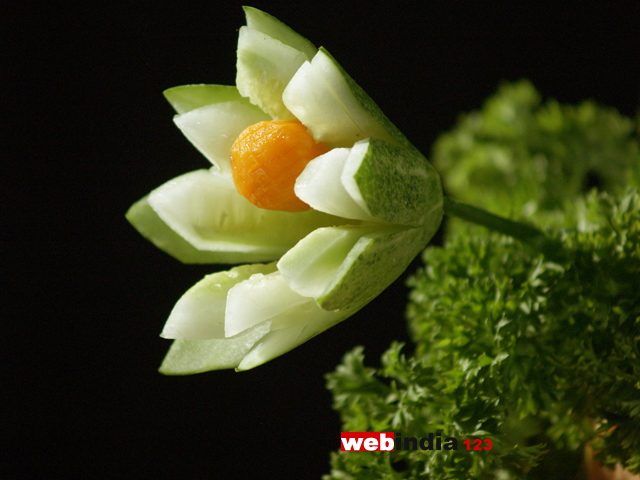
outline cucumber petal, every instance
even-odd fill
[[[232,179],[220,175],[213,171],[197,170],[175,178],[155,190],[149,195],[148,202],[151,207],[165,224],[197,249],[205,251],[224,252],[241,257],[248,254],[256,261],[271,261],[278,258],[305,236],[316,228],[344,223],[343,219],[312,210],[292,213],[261,209],[253,205],[238,193]]]
[[[245,356],[255,344],[270,331],[270,323],[266,322],[246,331],[233,339],[190,340],[186,339],[174,340],[159,369],[160,373],[167,375],[186,375],[221,369],[236,368]]]
[[[211,104],[232,101],[242,101],[242,97],[235,86],[216,85],[208,84],[196,84],[192,85],[186,85],[169,88],[162,93],[178,114],[186,113],[197,108]]]
[[[437,226],[415,228],[371,226],[341,227],[317,230],[302,240],[282,257],[278,263],[278,269],[294,291],[301,294],[312,296],[324,310],[342,310],[362,307],[378,295],[399,277],[413,259],[426,245],[435,233]]]
[[[426,159],[414,148],[399,147],[379,139],[372,138],[358,142],[351,148],[337,148],[312,160],[298,178],[295,187],[295,194],[314,209],[346,218],[389,223],[410,226],[420,226],[432,222],[439,224],[441,220],[443,199],[439,176]]]
[[[298,69],[309,58],[304,53],[271,37],[264,33],[249,27],[240,27],[237,54],[237,67],[236,84],[240,93],[273,117],[279,119],[295,119],[283,103],[282,94],[285,88]]]
[[[381,293],[401,275],[415,257],[422,251],[437,229],[433,227],[413,228],[401,230],[389,229],[363,236],[355,245],[337,271],[332,282],[317,300],[321,307],[328,310],[344,309],[352,305],[364,305]]]
[[[351,150],[341,176],[341,183],[356,203],[364,210],[380,221],[401,225],[414,226],[438,226],[442,220],[443,196],[439,175],[426,159],[416,149],[400,147],[378,139],[372,138],[356,144]]]
[[[310,42],[273,17],[252,7],[244,7],[248,25],[239,31],[236,88],[217,85],[187,85],[166,90],[164,95],[177,112],[175,122],[188,139],[214,164],[214,169],[191,172],[166,183],[132,206],[126,216],[140,232],[164,250],[184,261],[271,261],[281,257],[279,263],[246,265],[205,277],[182,296],[170,314],[161,336],[175,339],[160,368],[161,374],[189,374],[224,368],[249,369],[281,355],[355,313],[394,281],[433,236],[442,218],[442,191],[437,173],[324,48],[317,50]],[[307,126],[316,140],[328,144],[334,150],[310,162],[296,184],[296,194],[315,209],[307,212],[290,213],[259,209],[238,194],[231,176],[229,153],[235,139],[247,126],[270,119],[298,119]]]
[[[221,174],[231,178],[230,151],[233,144],[240,133],[249,126],[264,120],[270,120],[269,116],[253,105],[245,98],[235,101],[222,102],[203,106],[174,117],[174,122],[188,139],[218,170]]]
[[[318,229],[311,233],[299,242],[278,261],[278,269],[286,280],[290,288],[301,295],[316,298],[321,297],[332,283],[340,267],[356,244],[363,236],[379,230],[379,226],[360,227],[350,226],[343,226],[339,227],[330,227]]]
[[[317,51],[316,47],[308,40],[274,17],[253,7],[243,6],[248,27],[263,33],[305,54],[310,59],[314,56]]]
[[[160,249],[182,262],[189,264],[211,264],[244,263],[271,260],[275,260],[277,256],[270,257],[258,252],[203,251],[196,248],[179,235],[166,224],[151,207],[148,202],[148,196],[146,196],[130,207],[126,214],[127,220],[133,225],[136,230]]]
[[[288,311],[290,317],[298,319],[298,324],[294,326],[273,330],[260,339],[245,356],[237,367],[236,371],[242,371],[252,369],[286,353],[339,323],[354,314],[358,309],[352,309],[336,312],[330,312],[322,309],[313,300],[309,303],[297,306]]]
[[[344,187],[341,180],[341,176],[351,150],[347,148],[334,148],[327,153],[312,160],[297,178],[294,190],[299,198],[316,210],[345,218],[368,221],[376,219],[357,203],[353,199]]]
[[[285,105],[310,131],[316,140],[334,147],[351,147],[355,142],[371,137],[380,138],[401,146],[409,146],[410,142],[404,136],[388,119],[368,95],[348,75],[325,49],[321,48],[313,59],[300,67],[283,92],[283,100]]]
[[[276,271],[276,264],[266,264],[244,265],[206,276],[187,291],[178,301],[174,307],[161,333],[161,337],[171,339],[185,339],[200,340],[216,338],[224,339],[225,311],[227,304],[227,294],[234,286],[256,274],[267,274]],[[261,322],[255,322],[252,327]]]
[[[313,299],[299,295],[292,290],[279,272],[267,274],[256,274],[234,286],[229,290],[226,309],[224,332],[226,337],[231,337],[267,320],[271,320],[272,331],[288,321],[299,322],[301,317],[298,307],[303,304],[316,303]]]

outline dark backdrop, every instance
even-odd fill
[[[403,313],[407,292],[401,280],[356,316],[279,359],[249,372],[222,371],[181,378],[162,377],[156,370],[170,342],[157,337],[174,303],[187,288],[216,267],[184,266],[153,247],[127,224],[123,215],[130,204],[168,179],[208,164],[171,123],[172,111],[161,95],[164,88],[189,83],[234,84],[236,31],[244,22],[240,2],[139,2],[129,4],[100,2],[55,3],[29,2],[3,8],[2,23],[4,184],[2,188],[4,289],[3,439],[1,468],[4,478],[23,478],[37,470],[45,478],[317,478],[328,470],[329,452],[339,447],[340,424],[322,375],[334,369],[347,349],[362,344],[372,366],[393,339],[407,340]],[[524,8],[485,2],[379,2],[368,0],[302,4],[256,1],[254,5],[271,13],[319,45],[325,46],[417,146],[426,154],[437,135],[453,126],[459,113],[477,108],[502,80],[530,79],[542,93],[567,103],[592,98],[634,116],[639,99],[638,24],[632,10],[590,7]]]

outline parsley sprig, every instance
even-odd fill
[[[514,166],[541,158],[541,151],[561,151],[564,144],[582,153],[573,160],[590,164],[574,166],[581,178],[555,176],[553,185],[567,183],[563,198],[526,174],[514,180],[516,184],[484,182],[484,205],[476,191],[451,190],[462,198],[503,214],[510,212],[547,228],[529,232],[534,245],[559,245],[572,255],[553,255],[553,250],[523,248],[522,243],[502,234],[457,226],[449,231],[442,247],[430,247],[423,253],[424,267],[410,279],[411,294],[407,315],[414,348],[393,343],[375,368],[365,365],[362,347],[351,351],[327,381],[346,431],[394,431],[420,438],[438,430],[461,441],[467,438],[491,438],[492,450],[470,453],[460,444],[458,451],[337,452],[332,457],[332,473],[326,479],[421,479],[552,479],[581,478],[584,446],[592,445],[602,463],[612,465],[619,462],[631,472],[640,472],[640,195],[637,182],[640,159],[631,121],[590,103],[575,107],[531,102],[532,91],[518,99],[515,91],[529,88],[526,83],[507,86],[480,111],[463,118],[455,131],[443,137],[445,143],[460,139],[457,151],[469,148],[464,155],[481,157],[494,147],[510,153]],[[495,199],[519,187],[545,192],[520,203],[495,205]],[[457,167],[452,161],[449,171],[457,169],[458,178],[477,178],[487,171],[482,164]],[[513,131],[506,131],[500,101],[521,112]],[[584,193],[589,170],[602,177],[601,192]],[[570,126],[549,132],[548,115],[557,115],[556,124]],[[582,109],[588,112],[601,129],[592,128]],[[460,204],[449,204],[449,213],[456,209]],[[616,154],[617,162],[606,160]]]

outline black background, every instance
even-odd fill
[[[189,286],[217,267],[183,266],[145,241],[123,218],[131,203],[172,177],[208,164],[172,124],[172,111],[161,95],[164,88],[189,83],[234,84],[236,31],[244,22],[241,2],[140,2],[129,3],[86,2],[3,7],[2,17],[4,174],[1,195],[3,218],[3,318],[2,463],[3,478],[24,478],[37,471],[44,478],[317,478],[328,471],[329,452],[339,447],[340,424],[322,375],[333,370],[347,350],[361,343],[372,366],[393,339],[407,340],[403,314],[407,291],[402,279],[356,316],[282,357],[249,372],[222,371],[181,378],[164,377],[156,371],[170,342],[157,337],[174,303]],[[634,116],[640,97],[640,69],[637,32],[638,20],[631,8],[594,7],[558,2],[557,8],[508,6],[491,2],[397,2],[349,1],[302,4],[257,1],[252,4],[276,16],[318,45],[324,45],[417,147],[427,154],[436,135],[452,127],[459,113],[479,107],[503,80],[529,78],[544,95],[572,103],[591,98]]]

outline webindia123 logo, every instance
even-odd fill
[[[458,450],[458,439],[454,437],[444,437],[441,431],[434,433],[430,433],[425,437],[402,437],[402,433],[388,432],[341,432],[341,451],[382,451],[405,450]],[[474,438],[476,439],[466,439],[461,442],[466,448],[466,450],[492,450],[491,439]]]

